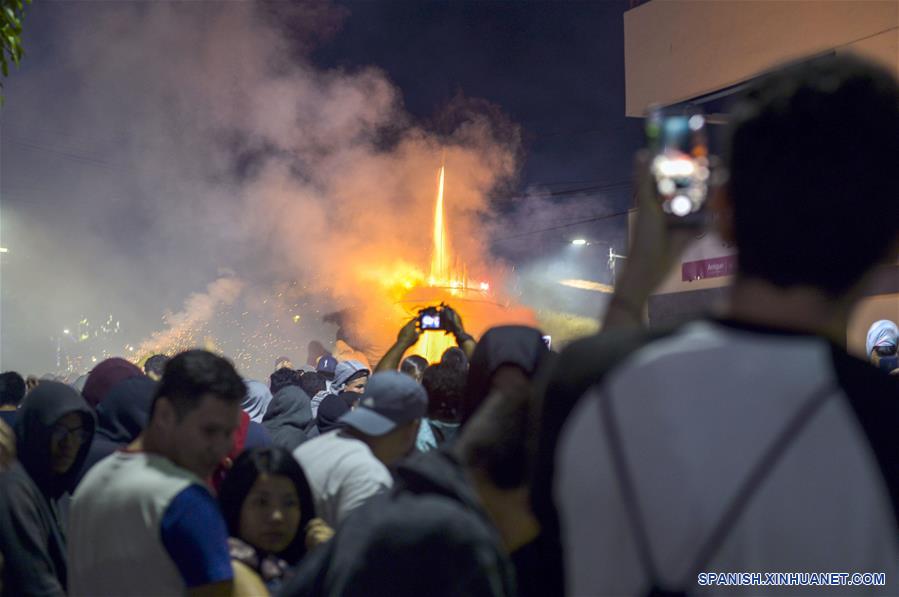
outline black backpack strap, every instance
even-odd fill
[[[705,569],[719,549],[748,504],[759,488],[774,469],[787,449],[794,442],[825,403],[839,391],[839,386],[835,382],[831,381],[815,390],[801,405],[752,468],[709,536],[698,552],[691,572],[684,584],[686,585]]]
[[[602,422],[607,439],[613,464],[622,496],[627,516],[635,534],[638,552],[642,565],[653,584],[653,595],[658,594],[657,588],[659,575],[651,551],[651,546],[641,512],[638,505],[636,488],[627,465],[626,458],[610,395],[602,392],[599,400],[602,413]]]
[[[680,585],[686,587],[705,568],[717,552],[753,496],[789,447],[827,400],[838,392],[840,386],[831,381],[812,392],[795,413],[753,467],[698,552],[690,573]],[[649,595],[654,596],[685,594],[683,590],[666,590],[660,585],[658,570],[652,557],[651,546],[641,512],[639,508],[635,486],[628,469],[619,430],[615,419],[610,395],[602,394],[600,398],[604,426],[608,440],[614,467],[619,480],[628,516],[635,533],[641,562],[652,583]]]

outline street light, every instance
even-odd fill
[[[613,287],[616,282],[616,269],[617,261],[621,259],[627,259],[627,256],[616,253],[612,244],[602,241],[595,241],[591,242],[581,238],[571,240],[571,245],[582,246],[586,246],[599,244],[602,245],[606,245],[609,247],[608,266],[612,277]]]

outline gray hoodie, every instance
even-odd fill
[[[262,423],[270,433],[273,444],[283,447],[291,452],[305,441],[318,435],[318,429],[312,411],[309,397],[300,387],[291,385],[283,388],[275,393],[265,413]]]
[[[317,416],[318,407],[323,399],[330,395],[338,395],[344,388],[348,380],[359,371],[364,371],[370,374],[369,369],[361,362],[354,360],[341,361],[336,367],[334,379],[329,383],[327,388],[314,396],[311,401],[311,405],[313,417]]]

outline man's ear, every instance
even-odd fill
[[[733,205],[728,185],[723,184],[715,186],[710,189],[709,206],[713,221],[713,227],[721,239],[726,243],[730,245],[736,245],[736,237],[733,210]]]
[[[173,404],[167,397],[162,396],[157,399],[153,414],[153,424],[164,430],[171,430],[177,423],[178,418]]]

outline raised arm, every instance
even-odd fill
[[[387,351],[375,368],[374,372],[389,371],[396,371],[398,368],[406,351],[416,343],[421,333],[417,326],[417,319],[413,318],[403,326],[398,334],[396,341]]]

